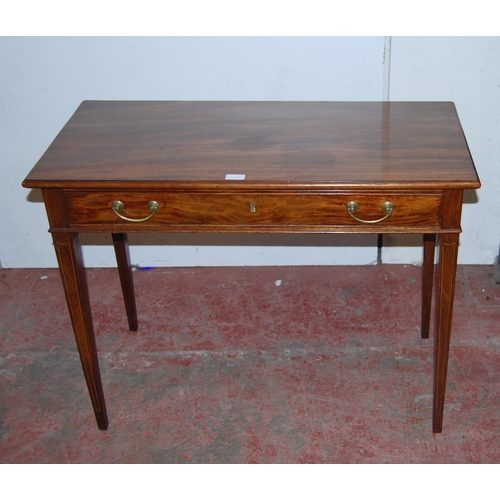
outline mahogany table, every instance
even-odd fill
[[[108,424],[79,237],[79,233],[112,232],[130,330],[135,331],[138,326],[126,233],[168,232],[263,233],[417,233],[423,234],[422,338],[429,338],[436,235],[439,235],[439,263],[437,268],[433,419],[433,432],[442,432],[442,428],[463,191],[481,187],[453,102],[207,102],[83,101],[25,180],[23,186],[42,190],[78,350],[99,429],[106,429]]]

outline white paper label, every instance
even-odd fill
[[[245,174],[226,174],[225,179],[226,180],[244,180],[245,178]]]

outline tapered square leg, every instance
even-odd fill
[[[457,263],[459,235],[455,233],[440,234],[437,291],[436,316],[435,350],[434,373],[433,427],[434,434],[442,431],[444,407],[450,340]]]
[[[58,259],[60,272],[78,349],[83,370],[98,426],[99,429],[104,430],[108,429],[108,420],[100,374],[89,300],[86,277],[78,234],[65,232],[52,233],[56,254]]]
[[[422,278],[422,307],[421,330],[421,335],[423,339],[428,339],[429,337],[432,299],[432,295],[434,276],[434,259],[436,239],[436,234],[425,234],[423,237],[423,255]]]
[[[112,236],[117,263],[120,280],[125,306],[130,331],[137,331],[138,327],[138,322],[133,281],[133,275],[131,267],[129,248],[127,235],[123,233],[113,233]]]

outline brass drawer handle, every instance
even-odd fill
[[[126,221],[130,222],[134,222],[138,223],[147,221],[153,217],[158,210],[160,206],[158,202],[154,201],[149,201],[147,207],[152,213],[146,217],[139,219],[135,219],[129,218],[120,214],[125,208],[123,202],[116,200],[112,202],[111,207],[114,213],[120,218]]]
[[[386,214],[385,216],[379,219],[375,220],[364,220],[357,217],[353,214],[359,209],[358,203],[352,201],[347,203],[346,207],[349,214],[353,219],[359,222],[367,224],[373,224],[381,222],[385,220],[393,213],[394,207],[393,203],[388,201],[383,203],[381,208]]]

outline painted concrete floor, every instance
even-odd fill
[[[459,266],[443,434],[433,435],[431,429],[433,341],[420,339],[420,267],[381,265],[361,267],[265,267],[153,269],[134,273],[139,319],[139,332],[128,332],[116,269],[87,269],[102,374],[110,422],[108,431],[97,430],[75,345],[57,269],[0,269],[0,351],[1,417],[0,462],[6,463],[500,463],[500,275],[496,266]]]

